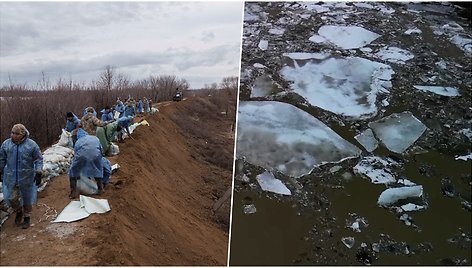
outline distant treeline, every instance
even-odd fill
[[[18,85],[10,85],[0,88],[0,137],[2,142],[10,136],[11,127],[15,124],[20,123],[24,124],[30,132],[30,136],[43,148],[55,143],[58,139],[62,129],[65,125],[67,112],[72,111],[81,119],[84,108],[90,106],[95,108],[97,112],[97,118],[101,116],[100,111],[106,106],[114,106],[118,97],[124,100],[130,96],[136,100],[143,97],[152,98],[153,103],[171,100],[177,88],[184,92],[184,96],[188,95],[189,84],[185,79],[180,79],[173,75],[152,76],[148,78],[132,82],[123,75],[118,73],[111,67],[107,66],[100,75],[99,80],[87,86],[60,80],[53,86],[45,76],[36,86]],[[202,90],[202,94],[215,90],[233,87],[236,93],[238,82],[237,77],[223,78],[222,84],[214,84],[207,86]]]

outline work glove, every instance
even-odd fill
[[[41,184],[42,180],[42,171],[36,171],[35,177],[34,180],[36,186],[39,186]]]

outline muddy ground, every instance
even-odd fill
[[[170,265],[226,265],[227,258],[229,215],[230,206],[227,201],[216,214],[212,209],[215,202],[231,185],[234,138],[230,127],[235,122],[207,107],[212,104],[209,99],[195,97],[179,102],[158,103],[155,107],[161,111],[145,117],[151,126],[139,126],[133,134],[134,140],[128,139],[120,145],[120,154],[109,158],[112,164],[117,163],[122,167],[112,177],[112,181],[101,198],[107,198],[112,210],[105,214],[94,214],[83,220],[71,223],[51,223],[52,219],[68,204],[68,177],[64,175],[54,178],[45,190],[39,194],[38,203],[34,206],[31,226],[27,231],[15,226],[11,216],[1,228],[0,264],[20,266],[39,265]],[[220,160],[211,163],[207,153],[212,148],[202,147],[202,143],[215,144],[225,150],[212,153],[220,156]],[[212,135],[198,135],[196,127],[208,130]],[[187,124],[197,121],[196,126]]]

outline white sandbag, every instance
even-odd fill
[[[62,133],[59,140],[57,144],[61,146],[68,147],[72,147],[73,145],[72,136],[70,132],[68,132],[64,129],[62,129]]]
[[[151,109],[151,113],[155,113],[160,111],[156,108],[152,107]]]
[[[111,143],[108,154],[111,156],[114,156],[119,154],[119,146],[117,144],[113,143]]]
[[[105,213],[111,210],[108,201],[105,199],[96,199],[88,197],[81,195],[80,197],[80,201],[71,201],[57,217],[53,222],[55,223],[60,222],[71,222],[87,218],[90,214],[95,213]]]
[[[119,118],[120,113],[118,111],[114,111],[113,119],[114,118],[116,120],[120,119]]]
[[[73,155],[73,150],[72,148],[61,146],[56,144],[54,145],[43,152],[43,155],[57,155],[57,154],[61,155],[65,157],[68,157]]]
[[[60,222],[71,222],[79,220],[86,218],[90,215],[86,210],[82,208],[82,205],[80,201],[71,201],[57,217],[53,222],[55,223]]]
[[[111,166],[112,173],[113,173],[120,168],[120,165],[117,163]]]
[[[65,161],[65,157],[60,155],[56,155],[58,154],[54,155],[47,155],[43,157],[43,162],[47,162],[58,163],[62,161]]]
[[[105,213],[111,210],[111,209],[107,200],[105,199],[97,199],[81,195],[80,196],[80,201],[82,205],[88,213],[92,214],[93,213],[97,213],[102,214],[100,213]]]
[[[87,177],[81,176],[79,180],[77,182],[77,189],[81,194],[92,195],[98,193],[98,187],[96,182],[95,179]]]

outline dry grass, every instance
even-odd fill
[[[66,113],[71,110],[81,119],[84,107],[93,106],[101,117],[99,111],[106,106],[114,106],[117,98],[125,99],[130,96],[136,99],[146,97],[151,97],[154,103],[161,101],[171,100],[177,87],[182,90],[188,89],[188,83],[183,79],[179,79],[174,76],[156,76],[131,83],[122,75],[118,74],[108,69],[103,73],[100,82],[92,82],[91,86],[69,83],[59,82],[55,85],[51,86],[45,78],[34,87],[28,87],[24,85],[11,85],[0,88],[0,142],[10,137],[11,128],[14,124],[21,123],[25,125],[30,132],[30,137],[35,140],[43,149],[57,141],[66,122]]]

